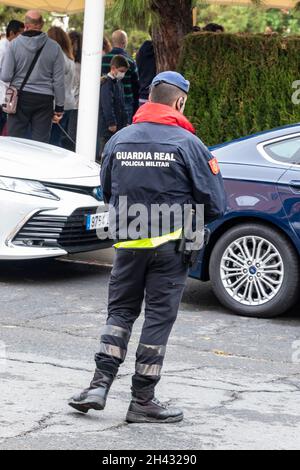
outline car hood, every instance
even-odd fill
[[[99,184],[99,179],[100,169],[99,165],[80,156],[72,152],[53,146],[28,140],[4,137],[0,137],[0,176],[4,176],[34,180],[46,182],[52,182],[57,181],[62,183],[77,184]]]

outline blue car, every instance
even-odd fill
[[[204,281],[210,280],[215,294],[224,306],[240,315],[254,317],[269,318],[281,315],[297,303],[300,286],[299,278],[300,232],[300,124],[298,124],[254,135],[209,149],[219,161],[225,182],[228,201],[228,207],[225,217],[210,225],[211,235],[209,243],[201,253],[196,264],[191,273],[191,277]]]

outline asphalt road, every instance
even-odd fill
[[[114,384],[105,411],[84,416],[74,412],[65,404],[72,394],[88,384],[94,367],[93,354],[97,350],[100,327],[105,323],[109,266],[96,266],[60,261],[45,261],[30,263],[0,263],[0,293],[1,303],[0,326],[0,390],[1,396],[0,419],[0,449],[99,449],[103,450],[126,449],[166,450],[237,449],[300,449],[300,342],[300,321],[297,308],[284,318],[270,321],[235,317],[219,305],[211,292],[209,285],[189,280],[178,319],[170,342],[162,379],[157,391],[158,397],[184,409],[186,418],[182,423],[169,425],[127,425],[124,420],[130,398],[130,377],[134,368],[134,353],[138,342],[142,319],[136,324],[126,364],[121,368],[120,375]]]

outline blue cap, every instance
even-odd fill
[[[178,88],[188,95],[190,87],[190,82],[187,80],[180,74],[176,72],[168,71],[159,74],[153,79],[152,86],[157,86],[162,83],[166,83],[174,86]]]

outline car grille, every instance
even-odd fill
[[[76,210],[71,216],[56,216],[41,212],[34,215],[22,228],[12,241],[15,245],[39,247],[54,247],[61,248],[70,253],[98,250],[97,249],[111,246],[112,242],[108,240],[99,240],[96,230],[86,231],[86,215],[96,214],[96,207]]]

